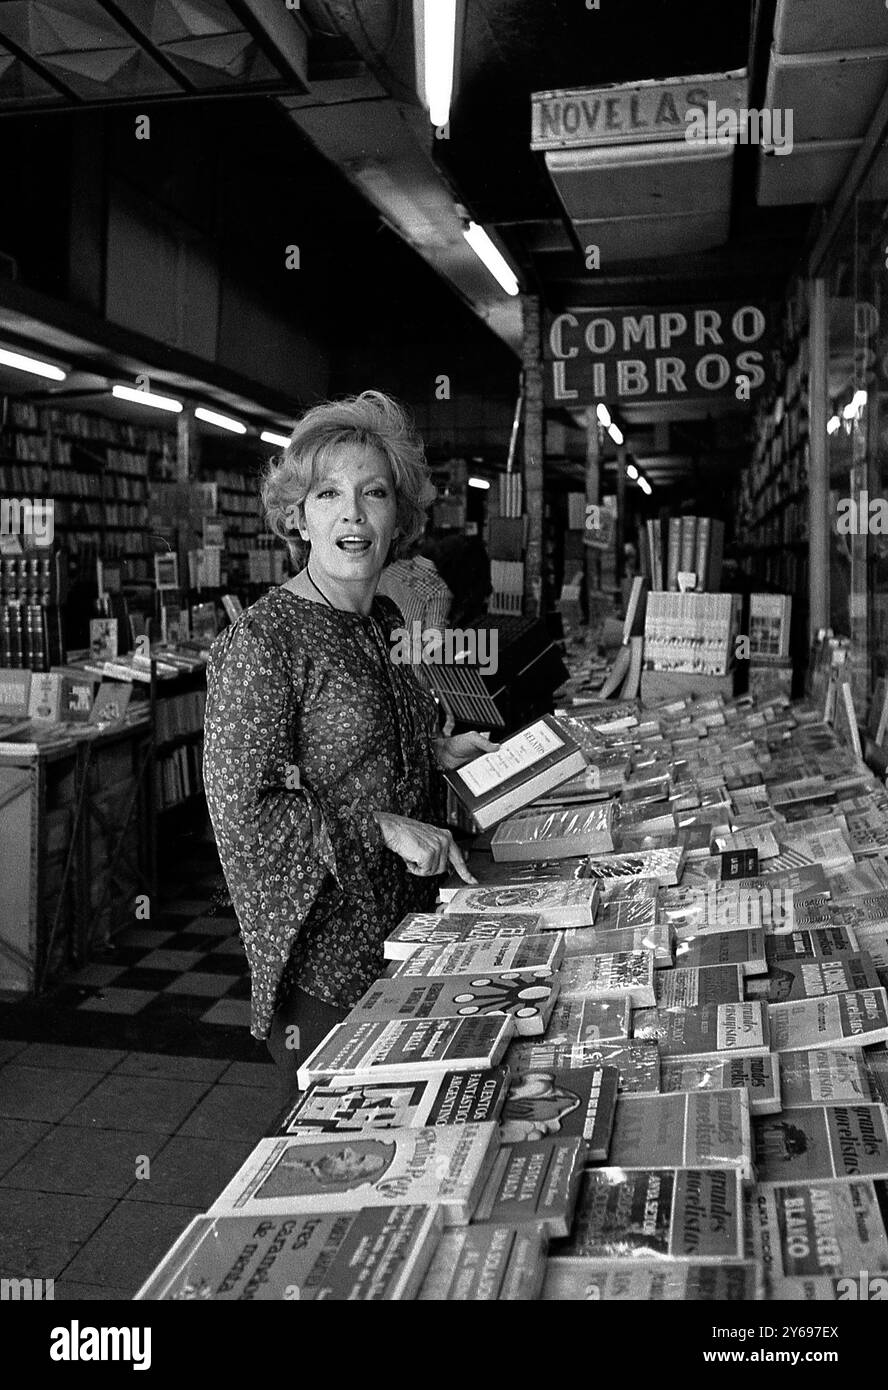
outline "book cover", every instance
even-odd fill
[[[696,545],[697,517],[685,515],[679,518],[680,551],[679,562],[679,570],[684,573],[696,573]],[[697,579],[697,589],[703,589],[703,574],[698,574]]]
[[[655,977],[664,972],[655,972],[653,951],[629,951],[594,955],[579,956],[564,960],[560,973],[561,994],[565,999],[598,997],[604,995],[625,994],[635,1007],[651,1006],[655,999]]]
[[[834,923],[845,926],[852,930],[869,925],[876,925],[888,921],[888,892],[879,891],[874,893],[850,895],[840,903],[831,904],[831,913]]]
[[[768,1007],[759,1000],[740,1003],[715,1004],[693,1008],[637,1010],[633,1022],[633,1035],[636,1039],[656,1042],[663,1057],[697,1056],[714,1052],[764,1053],[769,1050]]]
[[[815,1049],[808,1051],[784,1051],[779,1054],[782,1080],[784,1105],[789,1109],[828,1104],[886,1102],[886,1097],[878,1077],[870,1068],[869,1057],[873,1054],[865,1050]]]
[[[542,920],[538,914],[509,914],[453,913],[448,915],[418,912],[409,914],[399,923],[384,942],[384,955],[387,960],[407,960],[421,945],[441,946],[461,941],[516,938],[537,935],[542,928]]]
[[[675,1262],[662,1260],[567,1258],[554,1257],[547,1260],[541,1297],[543,1301],[683,1301],[754,1301],[763,1297],[759,1267],[754,1260],[727,1260],[717,1265],[687,1261]]]
[[[607,1162],[611,1167],[640,1168],[729,1167],[738,1169],[745,1178],[753,1177],[749,1100],[745,1089],[735,1088],[718,1090],[675,1091],[654,1096],[622,1095],[618,1102]]]
[[[352,1017],[379,1019],[459,1018],[493,1014],[507,1014],[513,1018],[518,1036],[541,1036],[551,1016],[559,992],[559,978],[546,971],[509,972],[482,976],[460,975],[438,979],[382,978],[368,989],[352,1010]]]
[[[528,808],[509,817],[498,825],[491,838],[491,853],[496,862],[526,862],[576,857],[595,852],[608,852],[613,850],[612,824],[614,811],[612,802],[597,802],[591,805],[585,804],[543,810]]]
[[[757,1119],[754,1124],[755,1160],[759,1183],[774,1182],[816,1181],[831,1178],[872,1177],[888,1178],[888,1110],[883,1104],[862,1103],[849,1105],[831,1104],[827,1106],[785,1107],[781,1114]]]
[[[597,927],[567,930],[564,934],[565,960],[582,956],[641,951],[654,953],[654,968],[661,969],[673,966],[673,933],[670,923],[663,921],[646,926],[617,928],[610,930],[601,930]]]
[[[789,1000],[804,999],[880,987],[880,981],[875,965],[866,953],[828,958],[792,959],[771,963],[767,977],[748,981],[747,996],[761,998],[772,1004]]]
[[[539,1298],[546,1270],[546,1236],[529,1223],[517,1225],[491,1223],[445,1232],[436,1249],[418,1295],[419,1301],[533,1301]]]
[[[770,1286],[774,1280],[857,1274],[864,1269],[871,1275],[888,1273],[888,1236],[884,1214],[888,1209],[888,1185],[881,1179],[856,1178],[813,1182],[763,1185],[754,1190],[752,1206],[752,1243]]]
[[[736,1057],[714,1053],[693,1059],[664,1059],[661,1065],[661,1086],[663,1092],[717,1090],[739,1087],[747,1092],[751,1116],[778,1113],[782,1105],[782,1084],[779,1060],[776,1054]]]
[[[685,856],[683,847],[677,846],[629,854],[615,854],[604,856],[591,856],[586,860],[584,871],[587,877],[604,881],[630,880],[634,878],[656,878],[662,887],[675,886],[680,878]]]
[[[666,550],[667,554],[665,589],[673,591],[678,589],[677,574],[682,567],[682,518],[678,516],[673,516],[668,519]]]
[[[388,1130],[381,1134],[326,1138],[294,1136],[261,1140],[209,1210],[209,1215],[265,1216],[359,1211],[366,1207],[414,1204],[439,1206],[446,1226],[468,1224],[498,1149],[497,1124],[487,1123]]]
[[[415,1298],[442,1234],[440,1213],[432,1206],[389,1205],[351,1213],[307,1215],[195,1217],[156,1270],[135,1294],[136,1301],[281,1301],[383,1301]]]
[[[30,690],[32,678],[32,672],[24,670],[4,669],[0,668],[0,717],[7,719],[23,719],[28,715]]]
[[[677,966],[705,969],[717,966],[739,966],[744,977],[767,973],[766,941],[764,931],[759,928],[738,928],[738,929],[686,936],[675,946],[675,962]]]
[[[627,993],[594,997],[558,998],[545,1033],[546,1042],[552,1044],[592,1043],[625,1041],[630,1038],[632,1003]]]
[[[786,658],[789,653],[790,620],[792,599],[788,596],[780,594],[751,594],[749,602],[749,631],[750,653],[752,657],[765,656],[772,658]]]
[[[884,988],[880,988],[767,1005],[773,1049],[780,1052],[818,1048],[841,1048],[869,1046],[888,1041],[888,1000]]]
[[[498,1121],[508,1088],[509,1072],[504,1066],[482,1071],[451,1072],[407,1082],[354,1084],[337,1078],[314,1084],[294,1102],[266,1133],[266,1137],[336,1133],[367,1133],[376,1130]]]
[[[61,720],[62,674],[51,672],[33,672],[31,680],[27,716],[36,724],[56,724]]]
[[[655,1006],[660,1009],[692,1008],[732,1002],[741,1002],[744,998],[744,973],[741,966],[726,964],[706,967],[692,967],[676,966],[673,970],[658,971],[655,978],[656,992]]]
[[[471,913],[493,914],[534,914],[540,916],[547,929],[590,926],[594,920],[599,896],[597,886],[583,880],[570,879],[561,881],[549,880],[460,888],[446,903],[444,915]]]
[[[584,771],[586,763],[580,748],[553,716],[544,716],[505,740],[496,752],[484,754],[455,771],[445,773],[446,780],[481,830],[487,829],[515,811],[529,804],[538,796]]]
[[[652,1258],[708,1260],[742,1259],[744,1254],[742,1180],[739,1168],[690,1169],[686,1168],[626,1169],[613,1166],[584,1171],[571,1236],[551,1248],[552,1256],[643,1259],[645,1255]]]
[[[701,591],[709,587],[708,581],[709,577],[710,561],[711,531],[712,519],[708,517],[698,517],[697,521],[693,569],[697,576],[697,589]]]
[[[501,1059],[514,1033],[514,1021],[506,1015],[494,1015],[481,1018],[380,1022],[349,1020],[337,1025],[299,1067],[297,1078],[300,1089],[305,1090],[315,1081],[339,1075],[354,1081],[384,1081],[411,1080],[441,1072],[482,1070],[495,1066]]]
[[[119,681],[105,681],[99,685],[88,720],[88,724],[102,724],[118,722],[124,718],[132,696],[133,687],[131,683]]]
[[[564,1069],[544,1068],[515,1075],[512,1079],[500,1119],[500,1139],[505,1144],[534,1141],[553,1136],[579,1137],[584,1141],[587,1159],[606,1161],[617,1104],[619,1073],[615,1067],[590,1067]]]
[[[118,655],[118,627],[116,618],[94,618],[89,621],[90,653],[92,658],[96,660],[114,660]]]
[[[607,1066],[616,1068],[619,1074],[619,1088],[621,1092],[641,1094],[655,1094],[661,1092],[659,1051],[654,1043],[631,1040],[624,1043],[551,1044],[545,1041],[538,1043],[530,1042],[513,1044],[507,1055],[507,1064],[515,1074],[543,1070],[567,1070],[579,1067]]]
[[[565,1236],[570,1230],[585,1158],[585,1145],[579,1137],[557,1137],[507,1145],[500,1149],[474,1214],[474,1223],[540,1223],[549,1237]]]
[[[408,960],[394,963],[391,968],[395,978],[458,976],[476,976],[533,972],[551,974],[560,966],[564,952],[563,941],[559,932],[550,932],[534,937],[523,937],[517,940],[496,938],[492,940],[454,942],[443,946],[421,946]]]
[[[769,964],[814,957],[823,958],[850,955],[858,951],[858,939],[850,928],[845,926],[824,926],[771,934],[766,938],[765,949]]]

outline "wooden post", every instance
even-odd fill
[[[813,641],[818,631],[829,626],[829,568],[830,558],[828,437],[826,428],[829,395],[828,376],[828,329],[826,296],[827,288],[823,277],[809,280],[810,379],[809,386],[810,448],[809,457],[809,640]]]
[[[541,333],[541,315],[539,297],[532,295],[522,295],[523,333],[522,350],[525,390],[524,448],[523,459],[525,506],[528,522],[527,549],[525,559],[525,612],[530,616],[540,616],[546,611],[543,590],[543,496],[544,430],[543,379]]]
[[[626,539],[626,533],[627,451],[625,445],[620,445],[618,449],[617,458],[617,520],[615,541],[616,549],[616,579],[617,585],[622,591],[622,585],[625,575],[624,546]]]
[[[589,506],[600,506],[600,460],[599,427],[594,403],[586,411],[586,453],[585,486],[587,515]],[[586,546],[586,570],[589,632],[593,633],[600,628],[602,620],[602,599],[600,589],[600,561],[596,549]]]

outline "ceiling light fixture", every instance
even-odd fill
[[[112,395],[116,398],[140,404],[150,408],[160,409],[172,413],[180,413],[183,409],[183,405],[180,401],[134,387],[114,384],[112,388]]]
[[[286,448],[289,444],[290,440],[289,436],[279,434],[272,431],[261,431],[260,440],[265,443],[283,448]]]
[[[623,433],[617,425],[612,422],[607,428],[607,432],[614,443],[621,447],[624,442],[624,437]]]
[[[605,429],[609,428],[612,422],[612,418],[608,409],[604,403],[597,403],[596,412],[598,421]]]
[[[456,78],[463,0],[414,0],[414,17],[417,87],[433,125],[437,128],[446,126],[450,118],[451,107]]]
[[[44,378],[61,382],[67,379],[67,372],[54,365],[12,350],[0,348],[0,365],[4,365],[16,370]]]
[[[507,294],[514,296],[519,293],[519,284],[514,273],[483,227],[471,220],[463,230],[463,235],[468,244]]]
[[[488,480],[477,477],[468,477],[468,486],[471,487],[483,490],[489,490],[491,485]]]
[[[640,476],[637,483],[644,493],[649,496],[652,495],[652,488],[647,479],[642,476]]]
[[[247,426],[232,418],[202,407],[197,407],[194,412],[197,419],[234,433],[242,435],[247,433]]]
[[[639,480],[639,470],[633,463],[629,463],[626,470],[629,478],[634,481]]]
[[[841,420],[838,414],[834,414],[829,420],[827,424],[827,432],[830,436],[834,434],[841,428]]]

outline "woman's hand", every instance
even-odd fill
[[[477,882],[468,869],[462,854],[450,831],[392,813],[376,811],[374,815],[380,828],[385,846],[403,859],[410,873],[419,876],[433,876],[445,873],[449,863],[466,883],[473,884]]]
[[[448,737],[440,737],[435,740],[435,754],[440,767],[445,770],[454,770],[482,754],[497,751],[500,745],[477,731],[473,731]]]

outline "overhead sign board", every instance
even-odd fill
[[[771,373],[771,315],[767,305],[737,302],[660,307],[578,308],[546,316],[544,344],[546,405],[605,403],[612,404],[735,397],[739,406],[759,400]]]
[[[748,82],[746,71],[742,71],[600,87],[537,92],[532,95],[532,149],[541,150],[602,145],[608,146],[686,137],[689,127],[688,112],[710,109],[708,103],[715,102],[717,108],[739,110],[747,106]]]

